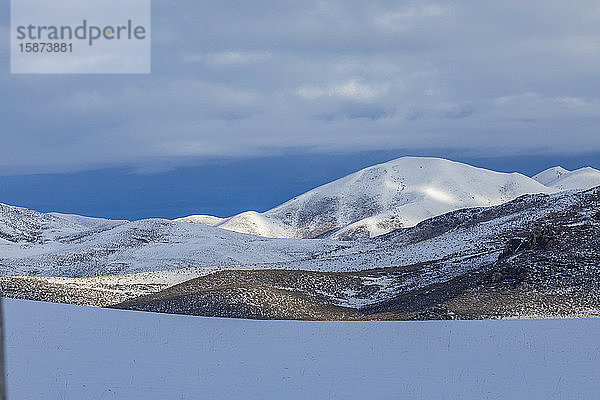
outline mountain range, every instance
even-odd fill
[[[54,213],[46,213],[0,204],[0,281],[4,296],[151,311],[231,317],[293,319],[382,319],[505,318],[575,316],[596,316],[600,311],[599,293],[600,171],[587,167],[572,172],[559,167],[550,168],[531,178],[518,173],[500,173],[442,159],[407,157],[376,165],[314,189],[264,213],[247,212],[226,219],[198,214],[173,221],[160,219],[118,221]]]
[[[263,213],[249,211],[227,218],[221,218],[205,215],[192,215],[178,220],[209,225],[237,232],[276,238],[318,238],[351,239],[364,236],[373,237],[385,234],[397,229],[411,227],[426,219],[459,209],[473,207],[487,207],[501,204],[525,194],[550,193],[566,190],[591,188],[600,184],[600,171],[588,167],[573,171],[558,167],[551,168],[531,178],[518,173],[500,173],[439,158],[405,157],[367,168],[307,192]]]

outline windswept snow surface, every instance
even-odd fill
[[[167,315],[5,299],[4,305],[8,399],[183,399],[395,399],[402,398],[475,400],[493,398],[544,400],[551,399],[597,399],[600,391],[599,347],[597,333],[600,329],[600,319],[502,321],[358,322],[256,321]]]
[[[215,226],[233,231],[269,237],[280,237],[313,238],[325,235],[335,238],[346,239],[363,236],[378,236],[403,227],[411,227],[426,219],[455,210],[472,207],[484,207],[502,204],[525,194],[552,193],[555,189],[549,188],[537,181],[518,173],[500,173],[439,158],[405,157],[367,168],[312,190],[264,213],[249,212],[232,217]],[[193,221],[195,217],[187,217],[187,221]]]
[[[600,171],[590,167],[586,167],[572,171],[569,171],[561,167],[553,167],[534,176],[533,178],[539,182],[558,191],[575,190],[583,190],[592,188],[600,185]]]

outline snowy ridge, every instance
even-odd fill
[[[85,217],[74,215],[51,213],[47,214],[24,208],[11,206],[0,203],[0,243],[22,242],[41,243],[59,241],[62,237],[94,232],[111,228],[127,222],[123,221],[102,219]]]
[[[185,222],[196,223],[211,226],[216,226],[220,224],[226,220],[226,218],[222,218],[214,216],[208,215],[194,215],[173,220],[179,222]]]

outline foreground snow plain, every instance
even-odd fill
[[[501,399],[597,399],[600,391],[600,348],[597,337],[600,319],[579,320],[383,322],[330,322],[260,321],[210,318],[155,314],[4,299],[9,399],[369,399]]]

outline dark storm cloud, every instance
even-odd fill
[[[3,122],[0,151],[0,173],[82,169],[117,164],[147,165],[157,159],[172,163],[197,158],[275,155],[292,148],[298,151],[348,151],[399,148],[454,148],[484,155],[600,151],[600,137],[597,128],[600,117],[600,6],[594,1],[468,2],[366,2],[362,1],[262,2],[163,1],[153,3],[153,75],[131,76],[92,75],[84,76],[10,76],[5,70],[1,77],[0,118]],[[3,49],[8,45],[7,18],[3,16],[1,29]],[[8,65],[8,52],[0,50],[0,59]]]

